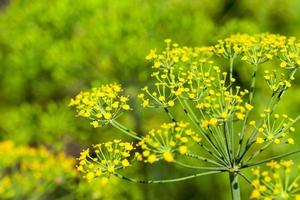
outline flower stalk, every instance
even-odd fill
[[[231,189],[232,200],[239,200],[241,199],[240,188],[239,182],[238,180],[239,176],[238,178],[238,173],[236,172],[229,172],[230,187]]]

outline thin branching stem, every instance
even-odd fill
[[[205,133],[199,125],[199,124],[194,118],[191,113],[192,113],[191,108],[184,103],[184,101],[179,98],[179,101],[183,108],[185,113],[194,125],[199,131],[201,134],[206,140],[214,150],[220,157],[224,157],[218,148],[213,142],[211,138],[210,138],[208,134]]]
[[[198,177],[203,176],[220,173],[224,172],[222,171],[218,170],[220,171],[212,171],[199,173],[183,177],[173,179],[157,180],[138,180],[133,178],[127,177],[118,173],[115,172],[113,175],[115,175],[117,177],[130,182],[145,184],[161,184],[166,183],[177,182],[186,180],[191,179]]]
[[[207,147],[202,143],[200,142],[198,143],[200,146],[201,147],[212,156],[216,159],[218,160],[225,165],[227,165],[227,164],[224,157],[220,157],[213,152]]]
[[[210,167],[196,166],[187,164],[179,161],[175,161],[175,163],[183,167],[193,169],[203,170],[214,171],[219,171],[217,170],[224,171],[222,170],[226,171],[229,169],[225,167]]]
[[[254,92],[255,94],[256,82],[256,78],[258,66],[258,65],[257,61],[254,65],[254,70],[252,75],[251,82],[249,97],[249,104],[251,104],[253,100]]]
[[[226,148],[228,156],[229,156],[229,160],[232,161],[232,158],[229,146],[229,140],[228,142],[229,138],[228,133],[226,130],[226,124],[227,123],[223,122],[223,131],[225,139]]]
[[[244,179],[248,184],[252,184],[250,179],[244,174],[242,172],[238,172],[239,175],[243,178],[244,178]]]
[[[300,150],[297,150],[295,151],[283,154],[276,156],[271,157],[263,160],[252,163],[247,164],[247,163],[241,166],[241,169],[246,168],[252,167],[258,165],[274,160],[275,160],[285,157],[295,154],[300,153]]]
[[[113,126],[122,132],[130,136],[131,137],[135,138],[135,139],[139,140],[143,139],[141,137],[137,136],[137,133],[131,130],[119,123],[115,120],[111,120],[110,123]]]
[[[177,122],[177,121],[173,115],[167,107],[164,107],[164,110],[173,122]]]
[[[247,129],[246,129],[248,125],[247,124],[250,111],[247,111],[245,115],[245,118],[243,122],[242,130],[239,136],[238,146],[238,150],[236,156],[238,161],[240,161],[240,151],[244,141],[246,132]],[[254,68],[251,80],[250,91],[249,95],[249,99],[248,103],[251,104],[253,100],[253,97],[255,92],[256,78],[258,68],[258,64],[257,61],[254,65]],[[246,144],[246,149],[248,145],[249,147],[248,141]]]
[[[184,154],[185,156],[200,160],[204,162],[205,162],[217,165],[218,166],[225,167],[229,167],[227,166],[223,166],[225,165],[221,164],[220,163],[215,161],[202,156],[200,156],[196,154],[191,153],[188,153]]]

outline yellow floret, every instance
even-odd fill
[[[168,152],[170,151],[165,151],[163,154],[164,159],[168,162],[173,162],[174,161],[174,157],[173,157],[172,153]]]

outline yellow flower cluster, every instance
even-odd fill
[[[166,40],[167,46],[164,51],[158,54],[155,50],[151,50],[149,55],[145,58],[153,63],[152,67],[155,71],[151,75],[157,81],[153,84],[153,88],[144,87],[141,94],[138,96],[142,101],[142,107],[174,107],[174,102],[178,96],[184,96],[190,99],[196,99],[200,97],[204,81],[208,82],[211,80],[203,80],[204,76],[203,68],[214,63],[208,59],[212,56],[212,48],[210,47],[191,48],[185,47],[178,47],[178,44],[170,44],[171,40]]]
[[[254,189],[252,190],[250,198],[252,199],[265,200],[275,200],[279,199],[294,200],[299,200],[300,198],[299,182],[300,174],[298,169],[296,177],[292,177],[291,170],[292,172],[293,160],[284,160],[279,162],[273,161],[266,164],[269,169],[263,170],[259,169],[261,168],[252,169],[253,175],[254,173],[255,178],[252,182]]]
[[[212,56],[212,48],[206,47],[203,49],[195,48],[195,49],[185,47],[181,48],[176,44],[171,47],[168,42],[165,51],[159,54],[155,51],[151,51],[147,58],[154,63],[153,68],[158,70],[152,74],[156,81],[153,88],[143,87],[142,92],[138,97],[143,101],[142,106],[145,107],[173,107],[177,98],[193,100],[196,104],[196,108],[202,113],[208,114],[210,116],[201,121],[202,127],[206,128],[216,122],[227,120],[231,116],[239,120],[244,120],[245,116],[245,113],[254,107],[248,103],[244,103],[243,97],[250,92],[247,90],[241,90],[238,86],[232,91],[232,85],[235,81],[234,77],[229,78],[227,72],[222,72],[218,66],[213,65],[213,62],[208,59]],[[157,61],[161,64],[154,65]],[[182,58],[177,60],[177,57]]]
[[[142,153],[136,153],[137,160],[142,160],[147,163],[153,163],[163,159],[168,162],[174,161],[176,153],[183,154],[187,153],[188,149],[187,144],[189,141],[200,142],[201,138],[195,133],[190,129],[188,129],[188,123],[182,122],[178,122],[176,123],[166,123],[162,124],[160,129],[154,129],[149,132],[138,144],[142,149]]]
[[[91,125],[96,128],[107,124],[113,119],[117,118],[123,111],[127,111],[132,108],[128,105],[128,97],[121,95],[122,89],[119,84],[110,84],[108,85],[104,85],[98,88],[94,88],[90,91],[84,92],[80,92],[75,98],[70,100],[69,106],[75,106],[77,110],[79,116],[91,119]]]
[[[165,42],[167,47],[166,48],[162,53],[158,54],[157,53],[156,49],[150,51],[150,53],[146,56],[146,60],[153,61],[153,65],[152,68],[166,68],[171,67],[170,64],[179,63],[187,63],[192,61],[196,61],[200,58],[201,59],[206,59],[211,56],[212,56],[213,51],[213,47],[204,47],[206,46],[193,48],[186,47],[180,48],[178,44],[176,43],[171,44],[171,39],[166,39]]]
[[[272,72],[268,71],[270,70],[265,70],[264,73],[264,78],[272,92],[274,93],[278,92],[284,88],[284,87],[288,88],[292,86],[291,81],[294,80],[294,77],[286,77],[286,74],[282,72],[281,73],[276,70],[272,70]]]
[[[286,49],[288,39],[284,36],[279,35],[275,34],[258,34],[254,35],[240,34],[235,34],[223,40],[219,40],[217,45],[215,45],[214,51],[217,55],[222,56],[228,59],[233,58],[237,56],[241,56],[241,60],[245,61],[251,64],[257,65],[273,59],[274,56],[279,56],[283,49]]]
[[[281,48],[280,51],[280,58],[281,62],[280,66],[283,68],[289,69],[298,68],[300,65],[300,52],[299,54],[300,48],[300,42],[295,39],[297,38],[293,37],[287,38],[286,45]]]
[[[244,103],[243,97],[249,93],[248,89],[242,90],[237,85],[234,90],[230,85],[226,85],[226,81],[227,73],[225,72],[221,73],[218,67],[214,67],[215,70],[206,73],[212,79],[217,79],[211,84],[207,84],[205,89],[201,92],[201,98],[195,101],[196,103],[196,108],[203,116],[207,116],[205,119],[201,120],[201,127],[206,128],[211,125],[216,125],[220,122],[224,122],[230,118],[240,120],[244,120],[245,116],[245,113],[253,109],[252,105],[248,103]],[[211,74],[215,71],[216,75]],[[231,80],[231,85],[233,81],[235,80]]]
[[[287,136],[291,134],[289,133],[295,132],[295,128],[292,125],[294,124],[294,120],[287,115],[285,114],[280,115],[278,114],[271,114],[269,109],[266,109],[261,115],[262,120],[263,118],[263,123],[257,126],[255,121],[251,121],[249,122],[251,126],[253,126],[255,130],[259,133],[257,137],[256,138],[256,143],[259,144],[266,142],[272,141],[276,144],[285,143],[290,144],[294,144],[294,138],[290,137]]]
[[[235,54],[240,54],[243,52],[247,52],[253,45],[256,41],[254,37],[246,34],[237,34],[233,35],[229,36],[231,37],[226,38],[223,40],[219,40],[217,44],[214,46],[214,52],[218,55],[225,56],[223,57],[229,58],[233,56]]]
[[[104,176],[108,176],[116,171],[116,170],[128,167],[130,164],[130,157],[134,148],[132,144],[127,142],[123,142],[120,140],[115,140],[111,142],[101,143],[93,146],[93,152],[90,152],[90,148],[85,150],[80,153],[79,161],[79,165],[77,167],[78,171],[82,172],[85,175],[83,176],[86,180],[90,181],[96,177]]]

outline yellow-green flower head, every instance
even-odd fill
[[[284,89],[285,88],[289,88],[292,86],[292,82],[294,79],[294,77],[286,77],[288,76],[286,73],[282,72],[278,72],[278,70],[273,70],[270,72],[269,70],[265,70],[264,73],[264,78],[268,85],[271,91],[274,93],[278,92]],[[282,62],[281,65],[282,68],[282,63],[286,63],[285,62]]]
[[[92,153],[89,148],[85,150],[80,153],[80,157],[78,158],[79,162],[77,169],[84,174],[83,177],[89,181],[97,177],[104,176],[108,176],[113,173],[117,170],[130,166],[130,163],[132,160],[131,156],[134,149],[134,147],[131,143],[125,142],[120,141],[122,140],[115,140],[111,142],[101,143],[93,146]]]
[[[236,35],[231,35],[231,36],[223,40],[219,40],[217,45],[214,46],[214,52],[218,55],[222,56],[226,58],[232,57],[234,54],[238,55],[249,50],[249,49],[253,47],[253,46],[256,42],[256,38],[253,36],[252,36],[245,34],[234,34]]]
[[[150,53],[146,56],[146,60],[151,61],[153,64],[152,68],[159,69],[163,69],[171,67],[174,63],[187,63],[191,61],[196,61],[200,59],[206,59],[212,56],[213,52],[213,48],[204,46],[205,47],[198,47],[194,48],[182,47],[182,48],[176,43],[172,43],[170,39],[166,39],[165,42],[166,42],[166,46],[165,50],[161,52],[157,52],[157,50],[156,49],[150,50]]]
[[[264,34],[249,35],[245,34],[236,34],[229,37],[223,40],[218,41],[218,44],[214,46],[214,52],[218,55],[224,57],[228,59],[238,56],[240,56],[242,61],[248,62],[250,64],[260,64],[273,59],[273,57],[278,56],[278,53],[282,51],[282,49],[286,47],[287,37],[275,34],[264,33]]]
[[[84,92],[80,92],[75,98],[70,100],[69,106],[73,106],[77,109],[78,116],[87,118],[91,120],[91,125],[96,128],[102,126],[106,124],[111,120],[117,118],[122,112],[126,111],[131,110],[131,108],[128,103],[128,97],[120,95],[123,91],[120,85],[113,83],[115,84],[104,85],[98,88],[93,88],[92,90]]]
[[[251,111],[254,107],[250,104],[244,102],[244,97],[250,93],[247,89],[243,90],[238,86],[233,86],[235,79],[228,80],[227,72],[222,72],[218,66],[214,66],[204,73],[204,79],[205,86],[200,93],[200,98],[194,100],[196,103],[196,109],[200,111],[203,115],[208,116],[201,119],[200,123],[202,127],[206,129],[210,126],[214,126],[226,121],[230,118],[238,120],[244,120],[246,112]]]
[[[196,109],[199,109],[203,113],[208,115],[209,117],[201,120],[200,123],[203,128],[208,128],[209,125],[217,125],[222,122],[232,118],[242,121],[245,117],[247,112],[253,109],[253,105],[244,102],[244,96],[248,94],[248,90],[243,90],[238,86],[234,86],[235,80],[233,77],[229,77],[227,72],[222,72],[219,66],[213,65],[213,62],[209,61],[209,56],[200,52],[211,52],[211,49],[202,50],[185,47],[181,48],[176,45],[176,47],[172,47],[168,46],[166,50],[159,54],[156,52],[155,56],[150,59],[155,60],[159,59],[159,65],[155,66],[155,62],[153,68],[157,70],[152,75],[156,81],[151,87],[144,87],[141,94],[138,96],[142,101],[142,107],[173,107],[179,99],[186,99],[196,102]],[[187,55],[187,62],[186,59],[172,60],[172,55],[183,55]],[[249,38],[246,42],[252,42]],[[233,38],[228,41],[234,41],[234,38]]]
[[[202,79],[204,79],[203,68],[211,65],[213,62],[208,59],[212,56],[212,47],[200,47],[196,48],[180,47],[176,44],[171,44],[169,38],[166,42],[167,46],[165,50],[161,52],[157,52],[156,50],[152,50],[146,59],[152,62],[154,71],[151,75],[155,80],[153,87],[146,87],[142,89],[142,93],[138,96],[142,101],[142,107],[173,107],[178,96],[184,96],[190,99],[197,99],[201,94],[201,90],[204,88]],[[205,81],[210,82],[207,77]]]
[[[299,183],[299,169],[294,172],[298,174],[292,173],[293,161],[291,160],[283,160],[279,162],[275,161],[272,161],[266,164],[266,169],[259,169],[261,168],[252,169],[253,175],[256,177],[252,181],[252,185],[254,189],[252,190],[251,194],[250,199],[265,200],[267,199],[272,200],[282,199],[291,200],[297,200],[300,198]]]
[[[286,43],[287,44],[280,49],[280,54],[279,56],[281,61],[280,66],[281,67],[287,69],[291,69],[298,68],[300,65],[300,52],[299,54],[300,48],[300,42],[298,39],[297,41],[295,37],[291,37],[287,39]]]
[[[189,124],[184,122],[172,123],[166,123],[162,124],[160,129],[154,129],[149,132],[138,144],[141,148],[142,152],[136,154],[138,160],[142,160],[148,163],[152,163],[156,162],[160,160],[164,160],[168,162],[174,161],[176,154],[183,154],[187,153],[188,149],[188,142],[192,141],[197,142],[201,142],[201,137],[200,137],[190,129],[188,127]]]
[[[256,142],[257,144],[261,144],[267,142],[272,142],[276,144],[286,143],[287,144],[294,144],[294,139],[290,136],[294,131],[295,133],[295,128],[293,127],[294,121],[292,118],[288,117],[288,115],[284,114],[281,115],[277,114],[271,114],[269,109],[266,109],[261,115],[263,122],[260,126],[256,125],[255,121],[251,121],[250,124],[259,134],[256,138]]]

